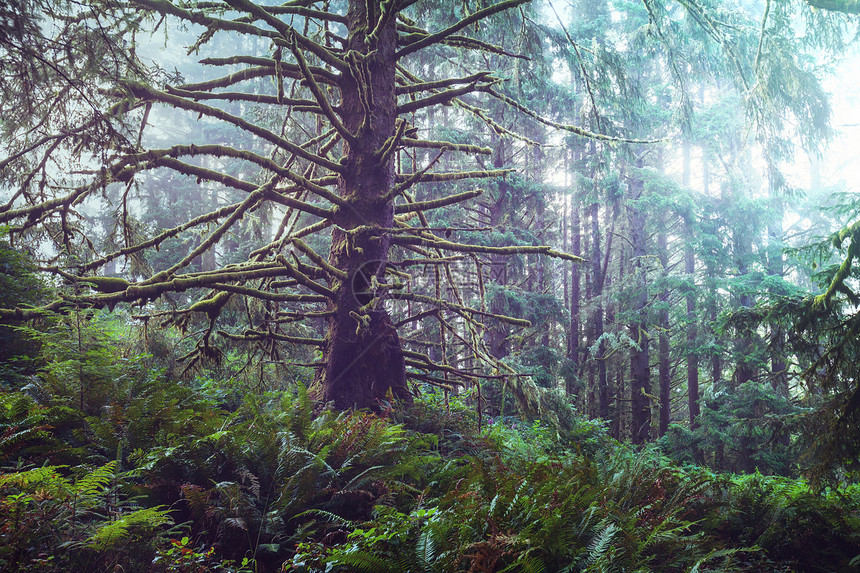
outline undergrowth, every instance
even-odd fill
[[[563,429],[507,416],[480,420],[462,398],[425,393],[411,408],[381,413],[319,411],[303,388],[269,393],[238,392],[236,380],[178,382],[144,357],[127,357],[104,378],[90,377],[86,388],[54,383],[55,368],[25,387],[0,393],[0,571],[164,572],[301,571],[311,572],[680,571],[850,571],[860,563],[860,491],[855,486],[814,494],[803,480],[772,476],[716,474],[700,467],[678,465],[653,448],[635,449],[611,440],[603,424],[574,417]]]

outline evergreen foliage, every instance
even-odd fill
[[[850,86],[824,89],[829,66],[849,51],[860,22],[854,2],[671,0],[326,1],[11,0],[0,6],[0,307],[0,569],[11,571],[151,572],[850,571],[860,567],[860,264],[860,204],[852,182],[825,181],[838,167],[834,96],[853,96]],[[797,175],[807,154],[809,186]]]
[[[4,571],[110,571],[245,571],[284,568],[302,571],[509,571],[694,570],[749,571],[782,568],[809,571],[845,570],[860,551],[857,539],[860,494],[855,486],[813,494],[805,481],[787,477],[718,475],[696,466],[681,467],[652,448],[637,451],[610,438],[605,426],[574,415],[563,429],[510,417],[486,418],[480,430],[467,396],[451,397],[446,411],[440,394],[428,394],[407,411],[382,414],[317,410],[305,390],[247,395],[230,410],[216,407],[232,383],[211,381],[196,388],[161,377],[142,379],[127,360],[129,378],[139,377],[132,393],[121,384],[109,388],[108,407],[93,416],[79,410],[76,399],[62,407],[64,386],[52,386],[45,405],[20,392],[3,393],[3,471],[0,478],[2,552]],[[120,331],[115,329],[110,347],[122,354]],[[91,464],[112,452],[115,459]]]

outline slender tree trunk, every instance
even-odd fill
[[[632,248],[632,271],[635,275],[636,289],[633,305],[634,322],[630,326],[630,335],[639,347],[633,350],[631,358],[631,403],[632,407],[631,434],[633,443],[640,444],[650,440],[651,422],[651,398],[649,341],[647,311],[648,296],[647,287],[647,278],[644,258],[647,253],[647,239],[644,214],[632,205],[628,205]],[[634,178],[630,185],[632,202],[642,197],[644,184],[640,179]],[[641,168],[641,159],[636,166]]]
[[[485,340],[492,356],[496,358],[503,358],[511,352],[508,346],[509,326],[505,323],[497,320],[489,319],[489,326],[486,331]],[[504,217],[508,214],[509,204],[510,186],[505,178],[498,182],[498,191],[496,200],[489,205],[489,218],[490,226],[495,228],[503,223]],[[506,259],[503,255],[490,255],[490,280],[501,288],[508,284]],[[497,137],[494,155],[494,168],[501,168],[505,163],[505,140]],[[490,312],[503,315],[508,315],[504,295],[500,293],[492,301],[490,305]]]
[[[706,259],[706,279],[708,291],[707,306],[709,325],[709,333],[713,338],[715,343],[717,342],[717,335],[713,328],[716,323],[718,312],[718,293],[716,272],[714,261],[718,253],[709,250]],[[711,353],[711,383],[716,386],[722,378],[722,362],[718,343]],[[703,154],[702,164],[703,174],[703,192],[706,197],[710,197],[710,176],[707,155]],[[710,231],[713,236],[717,236],[717,223],[713,222]]]
[[[612,435],[615,439],[622,440],[624,430],[632,425],[628,418],[629,409],[626,406],[623,397],[628,395],[627,381],[625,376],[628,370],[624,361],[618,360],[615,364],[614,407],[612,419],[613,421],[611,428]],[[619,281],[623,281],[627,271],[625,264],[628,259],[628,250],[626,243],[622,243],[617,249],[617,274]],[[607,320],[614,324],[615,320],[614,307],[613,308],[613,314],[607,316]]]
[[[775,183],[775,175],[772,173],[770,180],[770,191],[773,213],[768,226],[768,274],[774,279],[782,279],[784,274],[784,265],[782,249],[783,237],[783,232],[782,228],[785,210],[784,202]],[[786,363],[784,357],[786,334],[783,328],[777,325],[773,329],[771,333],[771,371],[773,388],[781,395],[787,397],[789,393],[788,387],[789,383]],[[770,291],[774,293],[773,286]]]
[[[581,264],[572,264],[570,280],[570,320],[568,342],[568,358],[574,363],[574,370],[579,377],[581,370],[580,342],[581,338]],[[571,252],[576,255],[582,255],[581,237],[581,228],[580,211],[578,198],[576,194],[571,199],[571,225],[570,229],[571,241]],[[568,387],[568,394],[572,394],[572,388]]]
[[[593,334],[591,344],[598,343],[598,350],[595,357],[597,374],[596,387],[592,389],[591,395],[596,398],[597,408],[595,414],[602,418],[608,418],[608,394],[605,357],[605,342],[602,338],[604,333],[604,309],[601,300],[603,288],[603,279],[602,258],[600,240],[600,233],[599,212],[597,203],[593,203],[588,210],[591,223],[592,248],[591,252],[593,283],[593,297],[598,301],[592,316],[592,330]]]
[[[685,271],[689,285],[686,295],[686,361],[689,421],[691,430],[698,427],[698,417],[700,413],[699,398],[699,357],[696,349],[697,343],[697,325],[696,306],[697,298],[695,274],[695,256],[693,222],[694,212],[685,213],[684,223],[685,241],[684,251]],[[689,143],[685,142],[683,148],[682,183],[686,189],[690,189],[691,177],[691,166],[690,147]]]
[[[669,315],[668,304],[669,292],[664,288],[659,295],[661,306],[659,311],[658,320],[659,333],[658,338],[658,364],[660,395],[660,410],[659,435],[664,436],[671,421],[671,381],[669,335]],[[668,240],[666,230],[667,218],[663,215],[660,219],[658,235],[658,255],[664,277],[668,276]]]
[[[755,369],[751,361],[754,349],[754,341],[746,335],[739,338],[735,344],[735,352],[737,363],[733,383],[734,388],[740,387],[753,379],[755,375]],[[751,240],[747,230],[741,222],[739,227],[734,228],[733,236],[735,260],[739,277],[745,277],[749,272],[748,261],[752,249]],[[748,473],[753,470],[752,453],[747,436],[741,436],[738,448],[738,456],[737,460],[741,471]],[[738,298],[738,305],[742,308],[751,308],[755,301],[745,285]]]
[[[686,296],[686,311],[687,325],[686,334],[687,352],[686,361],[688,396],[688,410],[691,430],[699,426],[698,417],[700,413],[699,398],[699,358],[696,348],[698,344],[697,337],[696,295],[695,288],[695,256],[692,241],[692,225],[688,220],[685,224],[686,242],[684,253],[685,261],[685,272],[690,283],[690,289]]]

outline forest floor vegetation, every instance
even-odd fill
[[[478,419],[468,395],[423,394],[411,408],[380,413],[319,411],[302,386],[259,393],[234,380],[200,376],[191,382],[178,382],[151,366],[151,356],[106,360],[117,346],[104,344],[87,355],[88,366],[102,364],[101,378],[90,377],[88,392],[70,391],[58,363],[47,364],[22,387],[7,387],[0,395],[0,566],[3,571],[123,571],[127,572],[280,571],[850,571],[860,560],[860,487],[850,486],[813,493],[801,478],[723,474],[670,460],[654,446],[638,449],[611,439],[604,424],[578,417],[564,430],[510,416]]]

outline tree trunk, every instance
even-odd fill
[[[647,240],[644,214],[635,207],[628,205],[631,232],[632,254],[632,270],[635,274],[636,288],[633,311],[635,318],[630,327],[631,338],[638,344],[638,349],[633,350],[631,358],[631,403],[632,407],[631,434],[633,443],[640,444],[650,439],[651,421],[649,343],[647,312],[648,295],[647,290],[647,278],[644,258],[647,253]],[[643,192],[643,182],[635,177],[630,184],[632,202],[640,198]],[[637,162],[637,167],[641,167],[641,160]]]
[[[661,304],[658,316],[659,333],[658,338],[658,362],[660,397],[660,408],[659,435],[664,436],[671,421],[671,374],[670,365],[668,291],[665,286],[658,296]],[[660,228],[658,232],[658,255],[664,278],[668,275],[668,240],[666,230],[667,219],[663,216],[660,221]]]
[[[573,362],[575,371],[578,377],[581,372],[580,341],[581,329],[580,319],[581,305],[581,265],[572,263],[570,282],[570,320],[568,342],[568,358]],[[571,199],[571,224],[570,228],[571,242],[571,253],[581,257],[582,252],[581,241],[581,225],[579,203],[577,193]],[[573,388],[568,387],[568,394],[572,393]]]
[[[770,179],[770,195],[773,211],[768,228],[768,274],[774,279],[782,279],[784,274],[784,266],[782,249],[783,237],[783,219],[785,215],[785,207],[776,182],[776,174],[772,173]],[[773,328],[771,335],[771,371],[773,388],[781,395],[787,397],[789,393],[788,387],[789,383],[786,363],[784,357],[784,350],[786,339],[786,334],[783,328],[778,325]],[[779,295],[771,286],[771,293]],[[774,165],[772,171],[777,170]]]
[[[686,360],[688,399],[688,410],[691,430],[698,427],[698,417],[700,413],[699,398],[699,358],[696,348],[698,343],[697,336],[696,298],[695,285],[695,256],[692,241],[692,223],[688,220],[685,224],[686,242],[684,253],[685,261],[685,272],[690,282],[689,290],[686,296],[686,306],[687,328],[686,332],[687,352]]]
[[[489,318],[485,336],[485,341],[492,356],[499,359],[506,357],[510,352],[508,340],[510,329],[509,324]],[[503,178],[498,183],[497,197],[488,207],[489,226],[497,230],[502,225],[510,207],[510,185],[507,180]],[[492,254],[490,258],[490,281],[503,289],[508,284],[507,267],[507,261],[504,255]],[[501,168],[505,163],[506,144],[504,138],[498,137],[496,141],[493,164],[495,168]],[[493,313],[503,315],[510,314],[505,305],[505,292],[499,291],[491,302],[489,311]]]
[[[598,300],[592,316],[592,330],[591,345],[598,343],[598,351],[595,357],[597,374],[596,387],[592,389],[591,395],[596,399],[596,415],[604,419],[608,418],[608,394],[605,357],[605,342],[602,338],[604,331],[603,315],[604,309],[600,300],[603,288],[603,278],[602,259],[600,243],[600,229],[598,203],[593,203],[589,208],[589,214],[591,222],[592,248],[591,253],[592,263],[593,287],[592,296]]]
[[[337,409],[376,407],[379,400],[410,397],[406,381],[404,360],[397,333],[387,312],[380,303],[370,308],[365,307],[374,297],[372,286],[373,277],[383,283],[388,257],[389,241],[386,235],[374,229],[393,227],[393,199],[383,199],[395,182],[395,169],[393,154],[382,164],[376,153],[394,133],[396,115],[395,74],[396,18],[389,18],[379,32],[375,47],[369,47],[366,37],[366,22],[377,20],[377,14],[367,14],[366,10],[378,10],[380,5],[362,0],[350,0],[347,15],[349,38],[348,49],[364,55],[369,73],[366,83],[361,84],[349,74],[342,74],[339,86],[342,98],[340,110],[345,127],[355,135],[353,142],[345,147],[345,172],[338,181],[338,194],[349,203],[349,208],[337,210],[329,260],[334,267],[346,273],[347,278],[332,284],[335,297],[327,307],[334,314],[329,318],[323,358],[325,366],[318,376],[319,397],[326,402],[332,401]],[[372,109],[366,111],[363,106],[371,92]],[[348,234],[344,231],[358,228],[363,230]]]
[[[698,427],[698,417],[700,413],[699,398],[699,357],[696,349],[697,343],[696,289],[695,270],[695,259],[693,221],[694,213],[691,211],[685,215],[684,221],[685,241],[684,251],[685,273],[689,282],[686,298],[686,365],[687,377],[688,409],[690,428],[694,429]],[[690,189],[691,171],[690,145],[686,141],[683,148],[682,183],[685,188]]]

